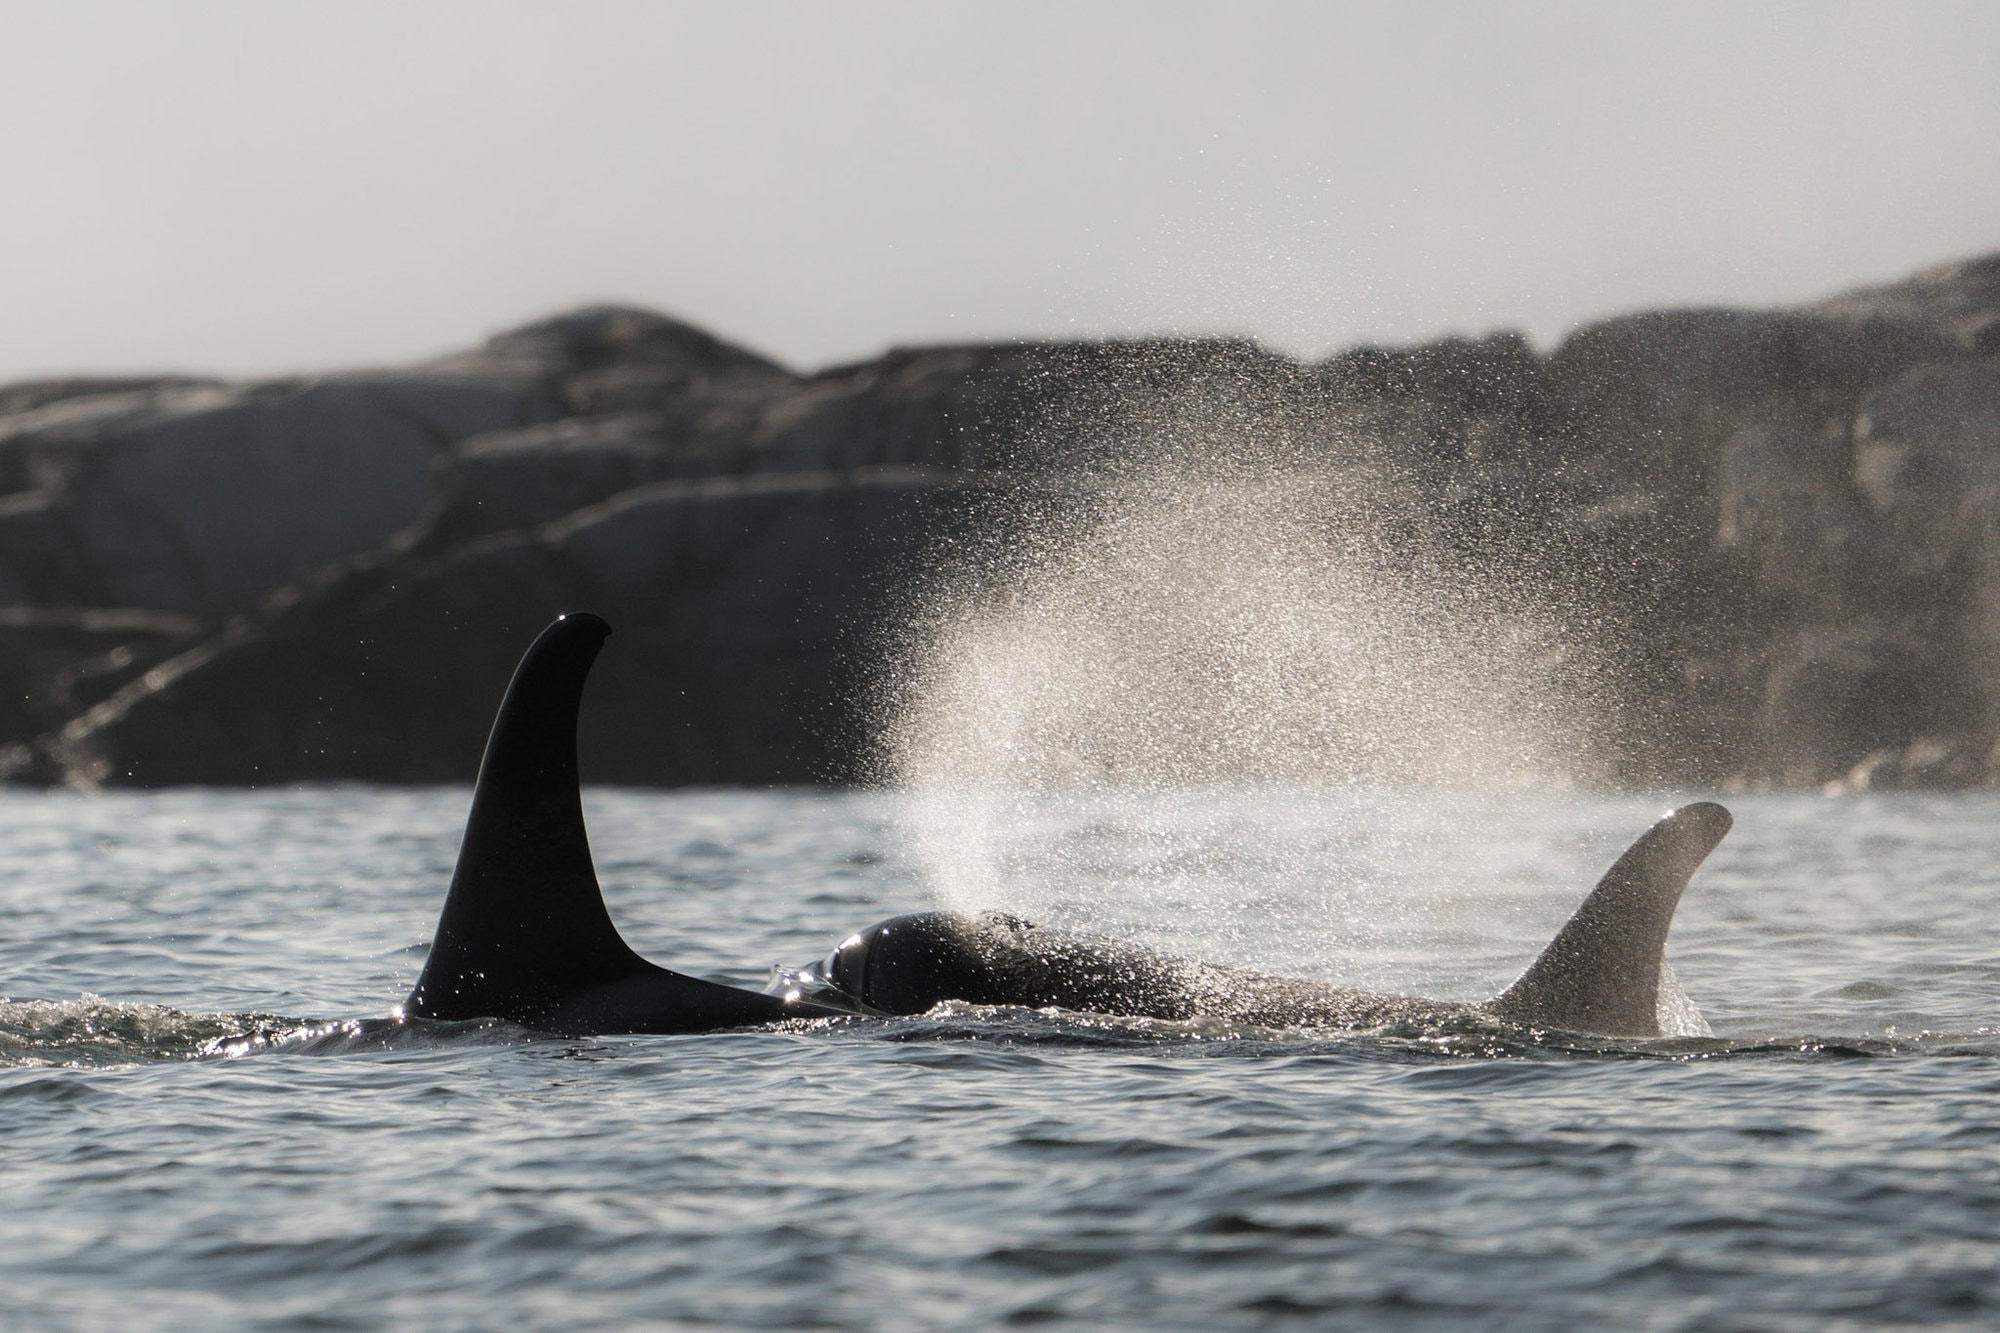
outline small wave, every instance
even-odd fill
[[[230,1033],[239,1019],[198,1015],[160,1005],[109,1000],[86,992],[73,1001],[0,1001],[0,1066],[99,1068],[197,1057],[213,1042]]]
[[[1212,1016],[1174,1019],[947,1002],[920,1016],[899,1018],[845,1017],[802,1020],[781,1025],[786,1031],[836,1033],[900,1043],[961,1042],[1024,1046],[1215,1048],[1213,1053],[1333,1053],[1419,1062],[1575,1059],[1814,1059],[2000,1055],[2000,1029],[1855,1035],[1772,1034],[1624,1039],[1514,1027],[1468,1011],[1427,1022],[1398,1021],[1366,1026],[1270,1026]],[[327,1020],[261,1014],[196,1014],[161,1005],[110,1000],[86,992],[73,1001],[0,1000],[0,1066],[91,1069],[170,1061],[232,1059],[259,1054],[342,1055],[488,1044],[508,1046],[551,1039],[549,1035],[500,1020],[441,1022],[400,1016]]]
[[[157,1004],[111,1000],[85,992],[75,1000],[0,1000],[0,1066],[94,1069],[173,1061],[238,1058],[256,1053],[345,1054],[377,1050],[422,1048],[482,1041],[512,1044],[544,1036],[499,1020],[440,1022],[389,1017],[337,1020],[315,1020],[259,1013],[197,1014]]]
[[[941,1003],[922,1016],[857,1025],[855,1030],[893,1041],[997,1041],[1016,1045],[1131,1046],[1221,1046],[1243,1051],[1375,1053],[1428,1060],[1498,1059],[1561,1056],[1609,1056],[1654,1055],[1687,1047],[1689,1038],[1618,1039],[1531,1030],[1504,1024],[1469,1009],[1428,1019],[1400,1018],[1369,1024],[1303,1022],[1281,1026],[1211,1015],[1177,1019],[1007,1006],[986,1006],[956,1001]]]
[[[326,1021],[243,1017],[257,1020],[211,1042],[197,1053],[200,1057],[230,1059],[267,1052],[319,1055],[352,1054],[371,1051],[424,1049],[469,1044],[516,1045],[526,1041],[547,1040],[550,1036],[497,1018],[448,1022],[407,1018],[398,1014],[385,1017]]]
[[[1368,1025],[1321,1025],[1267,1026],[1211,1016],[1176,1019],[945,1002],[919,1017],[843,1021],[835,1025],[856,1035],[895,1042],[990,1042],[1016,1046],[1200,1047],[1213,1054],[1334,1054],[1426,1064],[1477,1061],[1652,1060],[1681,1062],[1742,1059],[1817,1060],[2000,1055],[2000,1029],[1982,1028],[1973,1031],[1829,1035],[1808,1033],[1721,1037],[1676,1031],[1655,1038],[1620,1038],[1514,1026],[1470,1010],[1426,1021],[1398,1020]]]

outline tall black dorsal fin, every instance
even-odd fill
[[[1664,947],[1676,907],[1691,876],[1730,829],[1734,820],[1724,806],[1704,802],[1681,807],[1656,823],[1621,856],[1526,972],[1486,1008],[1509,1022],[1612,1036],[1660,1036],[1657,1008]]]
[[[561,616],[534,640],[516,670],[489,735],[458,859],[429,956],[404,1011],[413,1016],[448,1020],[495,1017],[565,1033],[693,1031],[771,1021],[797,1015],[778,998],[685,977],[644,961],[623,941],[609,917],[595,873],[581,809],[576,751],[577,722],[585,681],[611,627],[595,614]]]

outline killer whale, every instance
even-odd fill
[[[612,629],[600,616],[572,612],[546,627],[525,653],[499,706],[482,760],[457,862],[429,953],[402,1013],[433,1020],[501,1019],[564,1035],[688,1033],[822,1017],[915,1015],[948,1001],[1183,1019],[1207,1014],[1255,1025],[1367,1027],[1469,1015],[1523,1027],[1622,1037],[1656,1037],[1664,946],[1676,907],[1692,875],[1732,826],[1730,813],[1715,803],[1688,804],[1659,820],[1622,855],[1518,980],[1484,1005],[1385,995],[1201,962],[1130,944],[1041,927],[1006,914],[915,913],[888,919],[844,939],[824,961],[793,973],[777,993],[751,991],[686,976],[642,959],[620,937],[600,892],[582,816],[576,753],[577,723],[587,677]]]
[[[890,918],[844,940],[820,963],[791,975],[797,993],[827,1002],[850,996],[865,1012],[918,1015],[947,1000],[1175,1019],[1209,1016],[1255,1026],[1379,1027],[1390,1023],[1434,1023],[1461,1016],[1484,1016],[1518,1026],[1617,1037],[1659,1037],[1664,948],[1675,907],[1693,873],[1730,828],[1733,819],[1721,805],[1697,802],[1662,817],[1623,854],[1520,978],[1490,1002],[1471,1004],[1356,990],[1156,952],[1145,947],[1049,929],[1006,913],[921,912]]]

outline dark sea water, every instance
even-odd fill
[[[309,789],[102,795],[0,791],[0,1322],[10,1328],[975,1327],[1015,1324],[1188,1328],[1989,1326],[2000,1318],[2000,797],[1755,796],[1730,801],[1739,822],[1684,899],[1669,956],[1714,1035],[1619,1043],[1480,1027],[1359,1033],[1272,1031],[986,1009],[703,1036],[563,1040],[500,1025],[404,1025],[391,1017],[418,971],[456,850],[466,790]],[[1506,984],[1666,798],[1218,792],[1053,804],[1041,817],[972,831],[919,864],[895,799],[866,794],[589,791],[585,803],[612,912],[639,951],[683,970],[755,986],[877,917],[934,903],[992,901],[1237,962],[1476,1000]]]

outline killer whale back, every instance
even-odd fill
[[[1657,822],[1618,859],[1524,974],[1486,1007],[1497,1016],[1514,1023],[1611,1036],[1658,1036],[1659,989],[1665,944],[1677,905],[1692,875],[1732,827],[1732,815],[1719,804],[1703,802],[1679,808]]]
[[[1272,1026],[1321,1023],[1365,1027],[1443,1013],[1458,1007],[1411,996],[1388,996],[1202,963],[1104,939],[1042,928],[1001,913],[924,912],[895,917],[846,938],[821,967],[828,982],[873,1012],[921,1014],[940,1001],[1045,1006],[1173,1019],[1211,1012]],[[1700,803],[1678,809],[1654,824],[1615,862],[1525,973],[1497,999],[1470,1008],[1511,1024],[1620,1037],[1662,1036],[1658,1013],[1665,944],[1677,905],[1693,873],[1732,826],[1731,816],[1720,804]]]
[[[602,618],[585,613],[563,616],[543,631],[525,653],[510,683],[487,742],[454,873],[429,954],[404,1010],[410,1016],[449,1020],[496,1017],[559,1033],[699,1031],[797,1016],[780,998],[685,977],[645,961],[626,944],[609,917],[595,873],[582,814],[576,753],[577,720],[586,678],[611,628]]]

